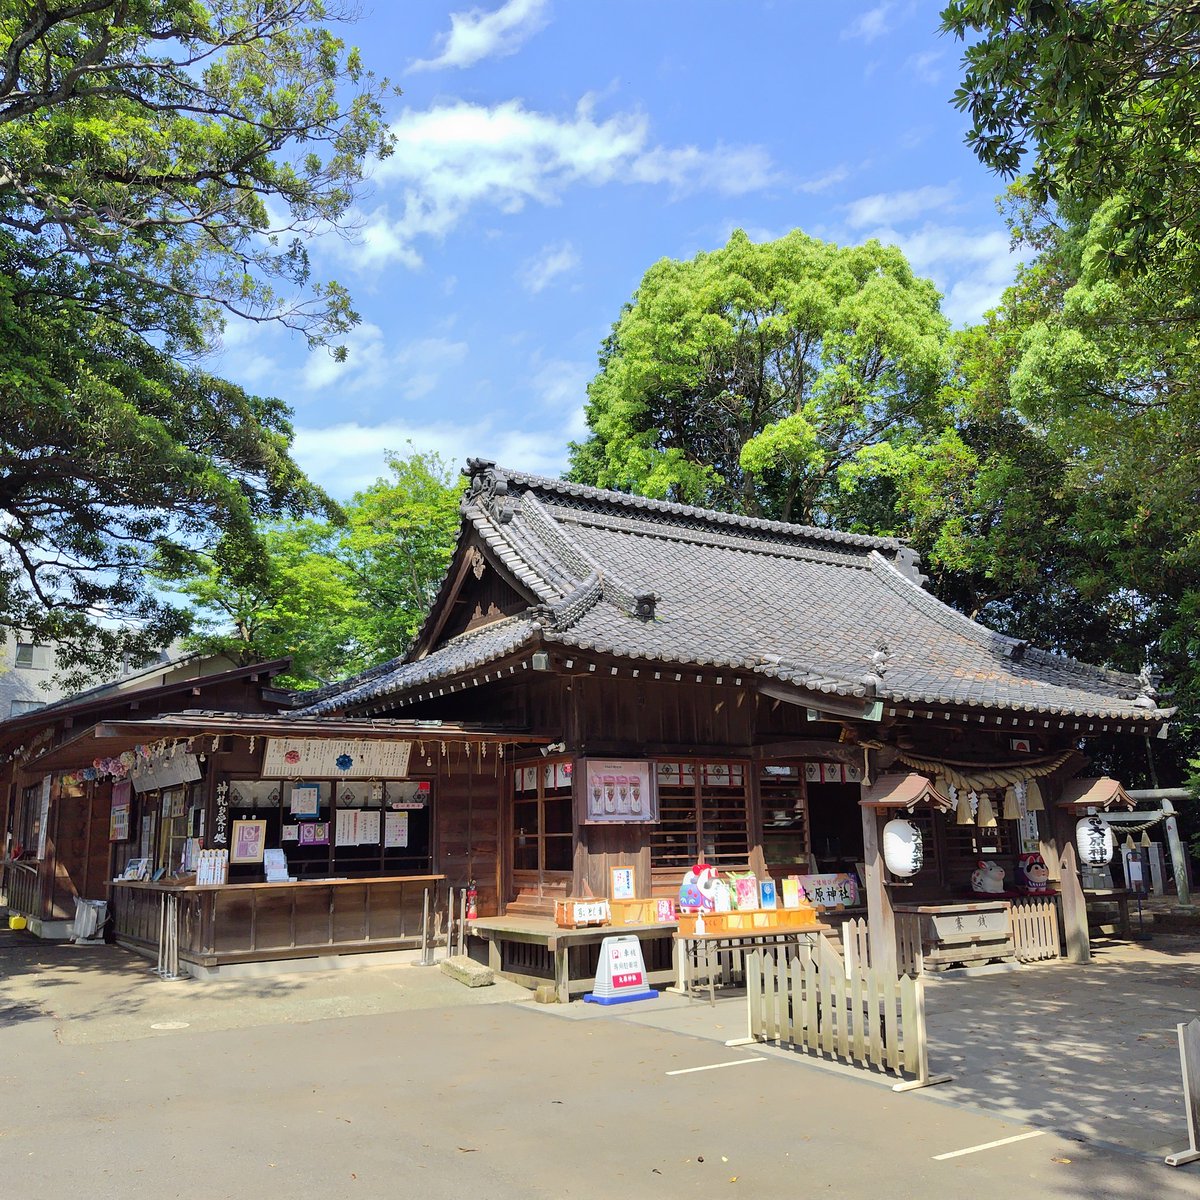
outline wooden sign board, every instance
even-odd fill
[[[398,779],[407,775],[412,746],[412,742],[359,739],[269,738],[266,743],[261,778],[361,778]]]

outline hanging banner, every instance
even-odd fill
[[[110,842],[126,841],[129,837],[129,823],[131,803],[131,782],[127,779],[113,783],[112,791],[109,838]]]
[[[196,755],[181,751],[157,759],[137,758],[130,770],[130,777],[134,790],[140,794],[145,791],[174,787],[185,783],[196,782],[201,779],[201,769]]]
[[[261,778],[368,778],[395,779],[407,776],[412,742],[356,739],[269,738],[266,743]]]

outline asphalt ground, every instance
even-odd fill
[[[385,967],[219,984],[157,980],[145,962],[111,947],[48,947],[4,934],[0,953],[0,1197],[126,1197],[134,1189],[172,1197],[316,1196],[517,1197],[676,1197],[722,1192],[766,1197],[1010,1197],[1021,1192],[1053,1197],[1200,1197],[1200,1166],[1173,1171],[1138,1145],[1058,1131],[1060,1119],[1012,1106],[1007,1083],[991,1098],[978,1081],[1010,1072],[968,1045],[954,1085],[898,1095],[880,1080],[813,1063],[787,1050],[724,1046],[743,1031],[743,1006],[735,997],[710,1006],[673,995],[620,1009],[537,1006],[509,985],[469,990],[426,967]],[[969,1006],[968,990],[1017,975],[931,985],[931,1066],[955,1071],[936,1039],[937,1023]],[[1070,1003],[1069,967],[1018,973],[1048,1003]],[[992,990],[989,1023],[1014,1019],[1014,1003]],[[1118,989],[1112,978],[1095,993],[1137,995],[1132,976]],[[1046,1087],[1065,1096],[1073,1091],[1069,1072]],[[987,1042],[1008,1061],[1012,1038]],[[1182,1120],[1171,1148],[1187,1144]],[[1148,1018],[1154,998],[1136,1001]]]

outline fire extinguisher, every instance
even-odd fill
[[[468,882],[466,897],[466,919],[471,920],[478,918],[478,905],[477,886],[475,878],[471,878]]]

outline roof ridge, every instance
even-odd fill
[[[596,487],[500,467],[492,460],[469,459],[464,473],[474,479],[487,476],[529,488],[552,491],[563,495],[704,522],[717,526],[734,527],[782,534],[786,536],[896,552],[904,548],[905,543],[895,538],[849,533],[813,526],[735,514]]]
[[[949,630],[971,638],[988,649],[1013,662],[1025,660],[1051,667],[1082,678],[1090,678],[1137,694],[1138,678],[1125,672],[1082,662],[1074,658],[1031,645],[1023,639],[1010,637],[991,629],[944,603],[915,583],[883,556],[872,553],[869,557],[876,574],[891,590],[907,599],[933,620]]]

